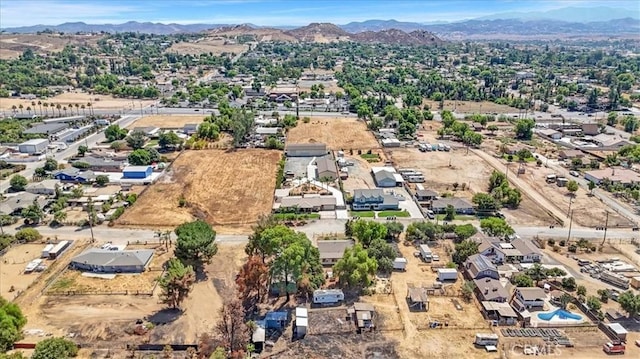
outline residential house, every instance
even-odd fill
[[[594,170],[585,172],[584,176],[585,180],[594,182],[596,184],[600,184],[604,179],[608,179],[611,183],[615,184],[617,183],[628,186],[633,184],[640,183],[640,174],[632,170],[621,167],[611,167],[598,170]]]
[[[599,124],[595,123],[585,123],[580,126],[584,135],[589,136],[595,136],[599,134],[600,134],[600,129]]]
[[[513,297],[512,302],[516,308],[521,310],[524,309],[533,309],[542,310],[544,306],[545,300],[547,296],[543,289],[538,287],[516,287]]]
[[[526,240],[521,238],[517,238],[510,242],[514,248],[520,252],[520,253],[517,259],[518,262],[522,263],[541,262],[542,254],[540,250],[531,240]]]
[[[425,189],[426,190],[419,190],[415,191],[415,196],[418,201],[432,201],[436,199],[438,194],[434,191]]]
[[[287,87],[283,86],[278,86],[271,89],[268,96],[269,100],[276,102],[281,103],[288,101],[292,102],[297,101],[298,97],[298,88],[295,86],[289,86]]]
[[[457,214],[474,214],[475,212],[473,205],[466,200],[461,198],[451,197],[453,198],[443,198],[432,201],[431,208],[435,213],[445,213],[446,209],[449,205],[453,206]]]
[[[369,303],[359,302],[355,302],[353,306],[349,308],[347,312],[352,315],[354,320],[356,323],[358,330],[366,329],[371,330],[375,327],[374,322],[375,309],[373,305]]]
[[[463,265],[465,271],[468,278],[473,279],[477,279],[492,278],[497,280],[500,278],[499,273],[496,267],[489,258],[481,254],[476,254],[469,256]]]
[[[40,182],[34,182],[30,183],[26,186],[25,191],[33,194],[42,195],[55,195],[60,183],[58,180],[51,179],[47,179]]]
[[[525,263],[540,262],[542,256],[541,252],[534,244],[529,241],[518,238],[510,242],[504,242],[497,238],[487,238],[485,239],[481,240],[477,251],[495,263]]]
[[[476,289],[476,293],[479,301],[498,302],[502,303],[507,302],[509,298],[509,294],[500,281],[496,279],[492,278],[483,278],[479,279],[473,279]]]
[[[601,147],[605,147],[611,149],[618,149],[628,145],[632,145],[633,143],[625,139],[618,135],[611,135],[602,133],[592,137],[592,141]]]
[[[18,214],[24,209],[36,201],[41,208],[43,208],[51,202],[51,200],[45,197],[35,194],[27,192],[21,192],[16,195],[12,196],[7,196],[5,200],[0,203],[0,213],[10,215],[14,214]]]
[[[190,136],[196,134],[200,125],[200,124],[195,123],[191,123],[189,124],[185,124],[183,127],[182,132],[185,134]]]
[[[141,132],[145,134],[146,136],[150,138],[158,136],[160,131],[160,128],[153,126],[148,126],[144,127],[137,127],[133,128],[132,132]]]
[[[586,156],[585,155],[582,151],[578,150],[563,150],[558,153],[558,155],[560,160],[570,160],[574,158],[583,158]]]
[[[321,180],[324,178],[330,179],[331,182],[338,178],[339,175],[335,161],[329,157],[324,157],[316,160],[317,174],[317,178]]]
[[[86,156],[79,159],[74,162],[83,162],[89,164],[89,169],[93,171],[100,172],[121,172],[124,166],[125,161],[121,160],[117,160],[109,158],[94,156]]]
[[[324,265],[331,266],[337,262],[338,260],[342,258],[346,249],[351,248],[355,243],[351,240],[319,240],[317,243],[318,251],[319,249],[321,263]]]
[[[387,194],[386,195],[382,189],[359,189],[354,191],[352,206],[352,210],[356,211],[361,210],[397,210],[399,207],[399,201],[395,196]]]
[[[329,195],[308,194],[303,196],[288,196],[281,198],[279,202],[274,203],[273,210],[295,209],[300,212],[314,212],[335,210],[337,203],[336,197]]]
[[[383,147],[400,147],[401,143],[398,139],[394,138],[383,138],[381,141]]]
[[[491,320],[497,321],[497,325],[516,325],[518,317],[516,313],[509,303],[502,302],[488,301],[481,301],[482,311],[485,318]]]
[[[57,122],[59,123],[43,123],[35,124],[30,128],[23,131],[24,134],[32,134],[49,135],[54,136],[68,128],[69,128],[69,124],[65,123]]]
[[[560,132],[553,129],[543,129],[536,132],[541,135],[549,138],[553,140],[559,140],[563,137],[563,133]]]
[[[71,260],[71,266],[77,269],[87,271],[111,273],[139,273],[144,272],[149,265],[154,254],[154,250],[127,250],[117,251],[106,249],[90,248]]]
[[[53,177],[63,182],[87,183],[94,181],[96,176],[94,172],[89,170],[85,171],[75,168],[69,168],[61,170],[54,172]]]

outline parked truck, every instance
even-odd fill
[[[393,270],[397,270],[404,271],[406,270],[407,263],[407,259],[406,258],[398,257],[400,258],[395,258],[393,262]]]
[[[609,342],[603,345],[603,351],[608,354],[624,354],[626,349],[626,347],[622,342],[618,341],[612,341],[614,342]]]
[[[425,262],[431,262],[433,258],[433,254],[431,250],[428,245],[424,244],[423,244],[419,246],[420,255]]]

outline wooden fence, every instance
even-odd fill
[[[66,296],[99,295],[122,295],[145,296],[153,296],[153,290],[149,292],[141,291],[135,290],[137,291],[131,291],[127,290],[123,291],[90,291],[70,290],[65,291],[50,291],[45,294],[52,296]]]

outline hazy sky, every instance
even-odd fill
[[[52,25],[68,22],[105,23],[119,23],[130,21],[172,22],[186,24],[192,23],[225,24],[252,23],[258,25],[305,25],[311,22],[330,22],[339,24],[370,19],[392,19],[417,22],[454,21],[479,17],[495,13],[517,11],[541,11],[570,6],[592,7],[603,6],[631,9],[640,13],[640,6],[638,0],[619,1],[589,1],[547,0],[543,1],[519,0],[436,1],[432,0],[329,0],[315,1],[293,0],[92,0],[0,0],[0,28],[41,24]]]

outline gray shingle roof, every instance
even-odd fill
[[[440,199],[432,201],[432,208],[445,208],[449,205],[452,205],[456,209],[472,209],[473,205],[467,201],[461,198],[444,198]]]
[[[353,241],[349,240],[321,240],[317,242],[317,244],[320,255],[320,259],[337,259],[342,258],[345,250],[353,246]]]
[[[337,174],[337,170],[335,162],[330,158],[321,158],[316,160],[316,164],[318,173],[326,172],[329,171],[333,173]]]
[[[375,173],[374,176],[377,183],[378,183],[387,179],[389,179],[395,181],[395,177],[394,174],[388,171],[383,170]]]
[[[90,248],[72,259],[72,263],[79,263],[87,265],[104,266],[146,266],[150,261],[154,253],[154,250],[133,250],[115,251],[96,248]]]

